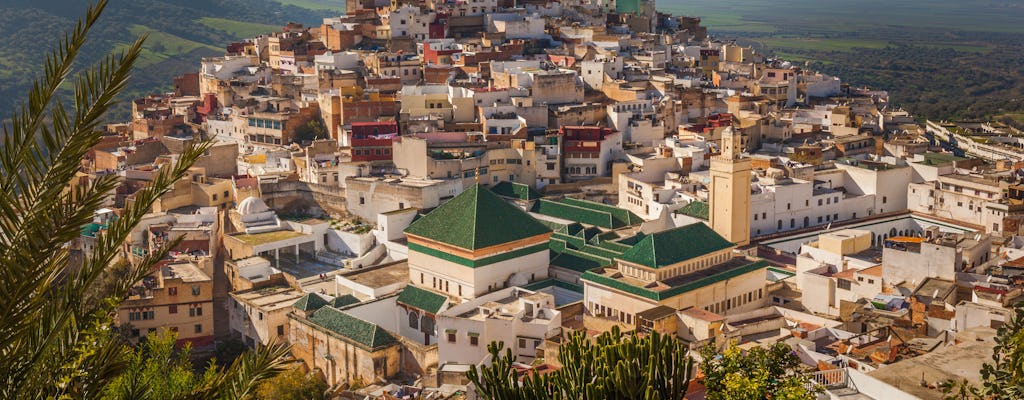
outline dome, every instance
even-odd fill
[[[250,196],[241,201],[236,208],[241,215],[252,215],[270,211],[270,209],[260,198]]]

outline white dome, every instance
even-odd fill
[[[270,209],[260,198],[250,196],[241,201],[236,208],[241,215],[252,215],[270,211]]]

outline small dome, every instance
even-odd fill
[[[262,213],[271,210],[260,198],[250,196],[241,201],[236,208],[241,215],[250,215]]]

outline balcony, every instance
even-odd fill
[[[846,368],[840,368],[836,369],[821,371],[817,371],[809,374],[810,381],[807,385],[807,389],[821,388],[828,390],[841,389],[849,387],[849,378]]]

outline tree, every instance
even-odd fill
[[[1015,313],[1008,322],[997,330],[991,363],[983,364],[981,372],[981,387],[975,386],[965,379],[958,381],[948,381],[942,386],[946,399],[1017,399],[1024,398],[1024,303],[1019,303],[1015,308]]]
[[[307,123],[296,129],[293,141],[299,143],[306,141],[310,141],[328,138],[327,131],[323,124],[317,119],[310,119]]]
[[[278,363],[271,352],[253,353],[245,353],[240,356],[225,370],[220,369],[213,359],[201,375],[197,375],[191,361],[191,347],[187,344],[176,349],[177,334],[170,331],[150,334],[135,350],[129,350],[125,372],[112,380],[103,391],[103,398],[108,400],[165,399],[189,399],[223,397],[220,386],[233,384],[229,379],[225,379],[228,374],[236,374],[243,369],[268,370],[268,364]],[[252,394],[252,386],[228,395],[228,398],[240,399]]]
[[[811,380],[797,369],[801,362],[787,345],[779,343],[767,348],[755,347],[745,352],[739,349],[735,343],[731,343],[720,355],[711,343],[699,349],[703,361],[700,366],[700,371],[704,375],[703,382],[707,389],[706,397],[710,400],[726,399],[730,400],[788,399],[814,399],[817,391],[809,389]]]
[[[133,285],[145,276],[179,242],[173,241],[135,265],[128,265],[120,250],[131,231],[160,196],[164,195],[211,144],[201,140],[185,148],[176,162],[161,167],[150,184],[136,193],[136,201],[128,205],[98,238],[92,254],[73,264],[68,244],[80,236],[80,227],[91,222],[93,213],[103,205],[118,185],[117,175],[98,177],[84,186],[68,186],[86,153],[101,140],[100,122],[126,84],[146,37],[80,72],[72,84],[74,94],[68,99],[57,99],[58,89],[71,78],[73,65],[108,1],[97,0],[48,57],[24,104],[4,123],[0,154],[0,355],[0,397],[7,399],[40,398],[96,398],[127,372],[133,354],[113,334],[113,314]],[[279,371],[289,349],[272,345],[240,358],[228,369],[208,369],[203,381],[211,383],[192,392],[203,398],[243,398],[260,382]],[[105,274],[109,270],[121,271],[116,274]]]
[[[684,345],[673,338],[654,332],[643,337],[633,334],[623,334],[615,326],[611,331],[603,333],[591,341],[583,330],[569,334],[567,342],[560,346],[558,359],[564,367],[547,375],[528,375],[523,377],[521,384],[513,366],[514,358],[510,349],[501,354],[503,343],[492,343],[488,347],[493,361],[492,365],[479,368],[471,366],[468,376],[481,398],[496,400],[535,399],[682,399],[688,386],[693,365]]]
[[[322,375],[315,373],[305,373],[300,365],[296,366],[261,384],[256,391],[255,399],[272,400],[302,400],[327,399],[329,387]]]

